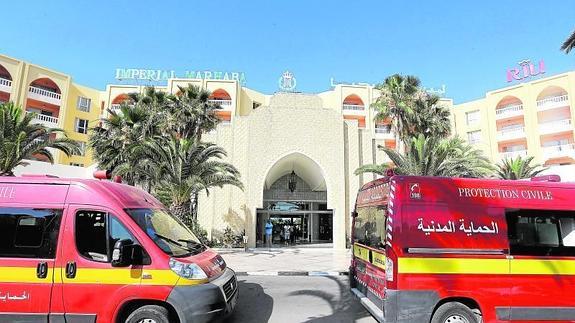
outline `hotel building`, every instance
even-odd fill
[[[548,165],[567,165],[575,163],[574,125],[575,105],[573,99],[575,92],[575,72],[569,72],[518,84],[508,87],[487,92],[484,98],[477,100],[453,106],[452,113],[457,134],[485,152],[493,162],[497,162],[506,157],[527,156],[533,156],[537,163]]]
[[[334,248],[345,248],[350,216],[354,207],[356,194],[361,185],[375,178],[372,174],[355,176],[354,170],[365,164],[391,162],[378,146],[395,147],[396,140],[388,122],[376,123],[371,105],[380,94],[369,84],[336,84],[327,91],[315,94],[282,91],[269,95],[247,88],[237,79],[170,78],[157,89],[176,94],[181,86],[193,84],[211,91],[211,100],[223,107],[218,113],[222,121],[214,131],[205,135],[205,140],[216,143],[228,151],[227,161],[239,168],[245,188],[241,190],[234,187],[214,188],[208,196],[200,195],[198,219],[211,236],[218,236],[228,227],[237,232],[246,231],[250,246],[262,245],[264,223],[271,217],[275,223],[292,223],[298,243],[333,243]],[[575,93],[574,73],[567,73],[486,93],[486,98],[458,105],[445,98],[440,102],[452,110],[454,129],[457,134],[483,150],[495,163],[505,156],[519,154],[536,156],[537,161],[549,164],[573,163],[573,112],[569,93]],[[47,122],[65,129],[70,137],[81,142],[88,141],[79,120],[86,120],[90,126],[106,115],[106,108],[117,109],[122,102],[129,102],[128,93],[144,91],[144,86],[128,85],[108,85],[104,91],[93,90],[74,84],[69,76],[0,55],[0,99],[18,102],[27,111],[39,112],[36,122]],[[58,164],[91,166],[89,149],[84,156],[58,157]],[[290,82],[294,75],[284,74],[279,82]],[[275,234],[279,240],[279,224]],[[89,100],[88,109],[84,100]]]

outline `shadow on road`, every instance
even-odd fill
[[[236,311],[232,315],[222,322],[223,323],[241,322],[260,323],[267,323],[271,316],[274,304],[273,298],[264,292],[263,288],[258,284],[246,282],[245,280],[238,280],[238,285],[240,293],[236,307]],[[237,310],[241,308],[241,312]]]
[[[348,285],[344,283],[346,281],[329,276],[326,276],[325,279],[330,280],[338,285],[339,293],[335,294],[319,290],[300,290],[289,293],[289,296],[309,296],[319,298],[329,304],[332,314],[326,316],[310,317],[305,323],[311,323],[353,322],[354,322],[358,319],[370,316],[370,314],[359,304],[350,291]],[[328,285],[330,282],[326,282]]]

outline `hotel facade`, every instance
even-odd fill
[[[350,213],[355,205],[355,196],[360,186],[376,177],[370,174],[357,176],[353,173],[360,165],[391,162],[378,146],[395,147],[396,139],[389,122],[375,123],[375,112],[370,107],[380,93],[369,84],[336,84],[324,92],[312,94],[282,91],[269,95],[244,87],[240,78],[222,79],[170,77],[157,89],[176,94],[181,86],[193,84],[211,91],[213,101],[223,108],[217,113],[222,121],[215,130],[205,135],[205,140],[221,145],[228,153],[227,161],[239,168],[245,188],[241,190],[231,186],[213,189],[208,196],[200,195],[198,220],[211,236],[217,237],[228,227],[237,233],[245,231],[251,247],[263,244],[263,226],[269,218],[275,223],[274,238],[281,243],[280,230],[284,223],[292,224],[297,243],[332,243],[335,248],[344,248],[349,231]],[[572,93],[575,93],[575,73],[570,72],[490,92],[483,99],[456,105],[450,99],[442,99],[441,104],[451,108],[455,133],[480,149],[495,163],[508,156],[534,156],[538,162],[549,164],[574,164],[575,160]],[[0,101],[15,101],[27,111],[37,113],[36,122],[63,128],[71,138],[85,144],[88,138],[83,125],[92,126],[106,116],[108,108],[116,110],[123,101],[129,103],[128,93],[144,91],[144,86],[128,85],[107,85],[104,92],[74,84],[70,76],[0,55]],[[82,157],[57,155],[57,162],[81,170],[93,164],[90,152],[87,148]],[[288,73],[280,76],[279,84],[285,89],[296,84],[294,76]],[[50,167],[46,164],[46,173],[50,173]]]

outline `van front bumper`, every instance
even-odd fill
[[[181,323],[199,323],[208,322],[214,319],[225,317],[233,311],[237,303],[238,291],[237,279],[233,270],[226,268],[223,274],[216,279],[204,284],[193,286],[175,286],[166,301],[174,308],[178,315]]]

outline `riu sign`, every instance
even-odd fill
[[[545,73],[545,64],[543,60],[540,60],[538,64],[536,65],[529,60],[523,60],[518,63],[519,67],[512,68],[507,70],[507,82],[513,82],[513,81],[526,79],[535,76],[540,75]]]

